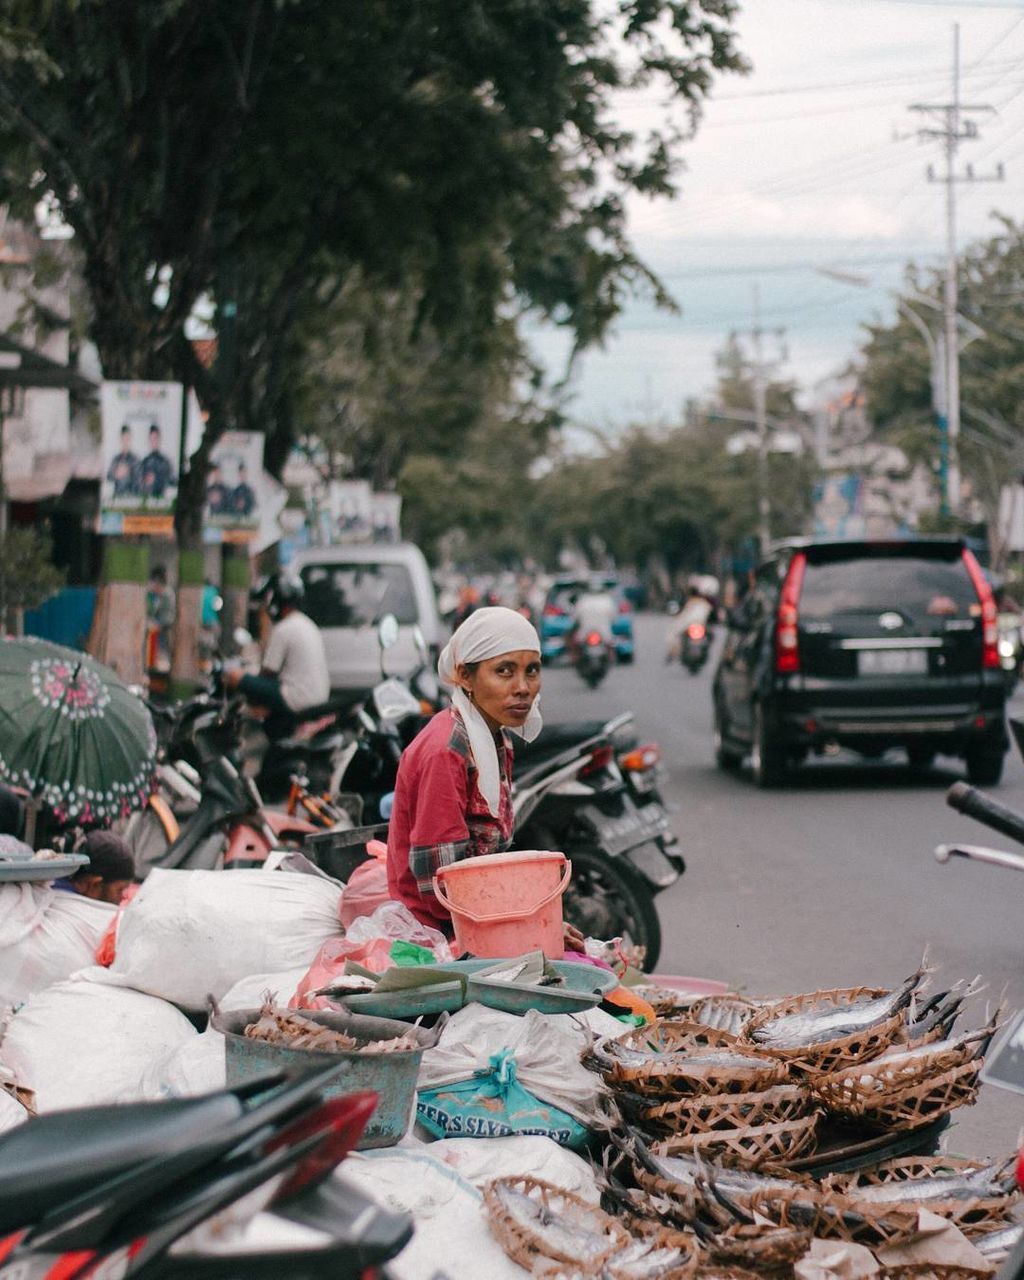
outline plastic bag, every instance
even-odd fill
[[[347,929],[359,917],[372,914],[379,906],[390,900],[386,869],[387,847],[382,841],[369,841],[366,847],[371,858],[355,867],[342,894],[340,913],[341,922]]]
[[[310,963],[326,940],[337,936],[340,884],[320,876],[263,870],[215,871],[154,869],[124,913],[118,930],[117,953],[110,972],[123,975],[133,987],[197,1012],[206,1008],[208,994],[219,1000],[239,980],[253,974],[276,972]]]
[[[191,1024],[171,1003],[110,982],[107,969],[90,968],[31,997],[10,1021],[2,1043],[3,1062],[13,1071],[19,1086],[33,1091],[38,1112],[106,1103],[137,1101],[147,1097],[146,1078],[155,1066],[198,1036]]]
[[[423,924],[401,903],[388,901],[377,908],[371,915],[358,918],[346,932],[346,937],[351,941],[363,942],[383,937],[391,941],[400,940],[430,949],[438,962],[451,962],[454,957],[447,939],[440,931]]]
[[[418,1118],[431,1132],[454,1136],[498,1136],[512,1132],[538,1133],[575,1148],[586,1138],[586,1127],[596,1121],[603,1088],[599,1078],[579,1062],[579,1035],[566,1035],[553,1019],[530,1009],[522,1018],[472,1003],[451,1017],[437,1045],[424,1053],[418,1079]],[[533,1114],[520,1093],[533,1098]]]
[[[439,931],[421,924],[403,904],[390,901],[378,907],[370,916],[356,918],[344,937],[331,939],[321,947],[307,973],[297,986],[289,1007],[301,1009],[327,1009],[333,1007],[327,998],[313,994],[345,973],[346,962],[352,961],[375,973],[382,973],[393,964],[392,947],[395,942],[405,942],[429,951],[437,962],[448,963],[453,958],[447,941]]]
[[[519,1082],[516,1056],[504,1049],[491,1058],[488,1069],[468,1079],[434,1089],[419,1089],[417,1096],[417,1121],[436,1137],[504,1138],[519,1135],[540,1135],[571,1149],[579,1150],[586,1146],[589,1136],[588,1129],[565,1111],[541,1100]]]
[[[117,932],[125,909],[137,894],[141,886],[137,884],[132,884],[125,891],[120,902],[115,909],[115,914],[102,937],[95,953],[95,961],[98,965],[109,968],[113,963],[116,955]]]
[[[95,950],[117,910],[113,905],[93,900],[78,894],[54,889],[49,884],[19,882],[0,885],[0,1006],[13,1006],[78,970],[93,965]]]

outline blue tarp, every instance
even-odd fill
[[[66,587],[37,609],[25,612],[24,627],[25,634],[45,639],[77,649],[84,648],[91,627],[98,589],[93,586],[81,587]]]

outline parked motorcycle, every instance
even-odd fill
[[[576,641],[575,667],[586,684],[592,689],[597,687],[607,675],[612,659],[612,649],[608,640],[597,630],[590,630]]]
[[[681,663],[693,674],[697,674],[706,663],[710,652],[711,634],[709,628],[703,623],[695,622],[687,626],[681,638],[680,653]]]
[[[297,1280],[329,1274],[374,1280],[387,1274],[381,1269],[412,1237],[409,1215],[382,1211],[360,1191],[329,1175],[357,1143],[378,1102],[375,1092],[326,1097],[346,1068],[333,1066],[289,1079],[281,1075],[196,1098],[86,1108],[38,1118],[0,1137],[0,1279],[5,1280],[62,1277],[190,1277],[229,1280],[260,1276]],[[244,1223],[260,1210],[312,1229],[320,1237],[278,1249],[238,1252],[210,1247],[215,1233],[204,1237],[200,1229],[217,1213]]]
[[[547,726],[535,743],[517,746],[513,777],[513,805],[516,817],[515,847],[522,849],[557,849],[565,852],[574,869],[563,902],[566,918],[587,935],[607,938],[621,936],[646,949],[645,967],[653,970],[661,953],[661,927],[653,897],[676,881],[686,867],[657,792],[656,775],[638,783],[635,779],[656,769],[657,761],[635,759],[625,779],[616,757],[616,736],[628,728],[633,716],[626,714],[608,722]]]
[[[299,844],[319,827],[301,818],[274,811],[266,806],[255,781],[240,770],[233,755],[238,741],[241,704],[237,700],[222,709],[212,707],[192,721],[192,736],[199,763],[197,770],[186,763],[166,763],[157,768],[160,785],[142,809],[131,817],[124,833],[134,854],[138,876],[145,877],[153,867],[204,869],[236,869],[261,866],[272,848]],[[185,809],[194,798],[196,806],[186,813]],[[183,802],[180,808],[175,803],[175,796]]]
[[[1024,816],[965,782],[956,782],[947,791],[946,802],[953,809],[1024,845]],[[957,842],[937,846],[933,854],[939,862],[945,863],[955,856],[987,863],[1018,871],[1024,871],[1024,855],[990,847]],[[1024,755],[1024,721],[1010,718],[1008,723],[1020,751]]]

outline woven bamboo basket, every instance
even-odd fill
[[[709,1262],[744,1267],[760,1273],[789,1269],[807,1251],[812,1237],[810,1231],[800,1228],[737,1224],[718,1233],[713,1241],[704,1247]]]
[[[729,1062],[715,1062],[710,1060],[713,1048],[688,1052],[653,1053],[643,1064],[632,1065],[616,1062],[603,1075],[606,1082],[615,1090],[624,1087],[637,1094],[665,1099],[703,1094],[756,1092],[786,1082],[789,1076],[787,1064],[740,1045],[730,1045],[727,1050],[733,1060]]]
[[[845,1196],[822,1187],[796,1187],[792,1190],[757,1190],[749,1197],[745,1206],[751,1214],[758,1215],[779,1226],[808,1230],[815,1236],[828,1239],[842,1239],[872,1247],[883,1245],[905,1244],[918,1233],[918,1218],[916,1207],[881,1208],[853,1203]]]
[[[945,1266],[933,1264],[923,1264],[915,1266],[907,1266],[883,1269],[874,1280],[992,1280],[993,1270],[981,1270],[960,1266]]]
[[[693,1021],[717,1029],[722,1029],[739,1035],[747,1023],[763,1005],[734,993],[727,993],[722,995],[704,997],[689,1007],[687,1017]]]
[[[870,988],[851,988],[822,990],[792,997],[760,1008],[746,1024],[741,1037],[742,1042],[784,1062],[796,1073],[811,1076],[832,1073],[876,1057],[898,1042],[905,1024],[904,1012],[899,1011],[883,1022],[851,1034],[800,1047],[774,1047],[760,1042],[754,1038],[759,1030],[779,1017],[805,1012],[839,1009],[855,1000],[863,998],[873,999],[888,995],[887,990]]]
[[[674,1136],[657,1143],[652,1148],[658,1155],[688,1155],[705,1160],[717,1161],[727,1167],[754,1170],[768,1164],[779,1164],[808,1154],[816,1147],[819,1112],[812,1112],[797,1119],[729,1129],[716,1129],[708,1132]]]
[[[619,1252],[630,1243],[630,1236],[616,1220],[602,1210],[574,1195],[539,1179],[523,1176],[494,1179],[483,1188],[483,1196],[492,1232],[510,1258],[528,1271],[533,1271],[535,1264],[544,1259],[570,1264],[582,1274],[600,1275],[602,1265],[614,1254]],[[607,1245],[585,1260],[565,1249],[559,1249],[557,1241],[545,1237],[539,1222],[535,1229],[507,1211],[498,1197],[501,1187],[530,1197],[555,1218],[580,1227],[606,1239]]]
[[[919,1085],[947,1072],[972,1063],[980,1068],[982,1058],[977,1045],[963,1045],[953,1049],[923,1054],[908,1061],[886,1055],[858,1065],[815,1077],[811,1082],[812,1089],[831,1109],[843,1114],[857,1115],[865,1107],[872,1108],[894,1092]]]
[[[731,1048],[738,1045],[740,1037],[728,1031],[711,1028],[699,1022],[684,1019],[660,1020],[657,1024],[634,1029],[617,1038],[618,1042],[629,1048],[664,1053],[690,1053],[709,1048]]]
[[[709,1263],[698,1267],[695,1273],[695,1280],[763,1280],[756,1271],[745,1269],[741,1267]]]
[[[979,1162],[955,1157],[938,1156],[934,1157],[909,1157],[883,1162],[871,1170],[847,1177],[832,1176],[825,1183],[853,1202],[858,1202],[858,1193],[870,1187],[911,1182],[926,1182],[929,1178],[956,1172],[970,1173],[986,1167]],[[1015,1190],[1007,1194],[975,1198],[971,1200],[928,1200],[921,1205],[954,1223],[966,1235],[979,1236],[1004,1226],[1020,1200],[1020,1194]]]
[[[814,1081],[814,1090],[830,1112],[848,1118],[854,1118],[885,1129],[906,1131],[926,1125],[961,1106],[974,1104],[978,1091],[981,1060],[972,1060],[911,1084],[877,1092],[872,1085],[846,1081],[825,1087],[823,1081]]]
[[[648,1219],[636,1219],[627,1224],[630,1234],[636,1239],[649,1243],[653,1250],[680,1250],[682,1257],[666,1271],[657,1273],[659,1280],[691,1280],[703,1255],[699,1240],[692,1232],[672,1229]],[[603,1276],[607,1276],[610,1280],[635,1280],[638,1271],[617,1267],[614,1255],[604,1266]]]
[[[649,1100],[639,1096],[628,1103],[637,1119],[652,1129],[679,1135],[702,1134],[745,1126],[757,1126],[800,1119],[820,1105],[807,1088],[798,1084],[782,1084],[758,1091],[734,1094],[699,1095],[651,1105]]]

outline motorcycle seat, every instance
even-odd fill
[[[0,1137],[0,1234],[29,1226],[60,1205],[110,1179],[192,1139],[198,1140],[241,1116],[244,1107],[235,1093],[224,1092],[203,1097],[95,1107],[44,1114]]]
[[[514,742],[514,758],[517,765],[521,762],[531,767],[544,759],[558,755],[586,741],[602,736],[605,726],[605,721],[596,720],[583,722],[574,722],[546,725],[531,744],[517,738]]]

